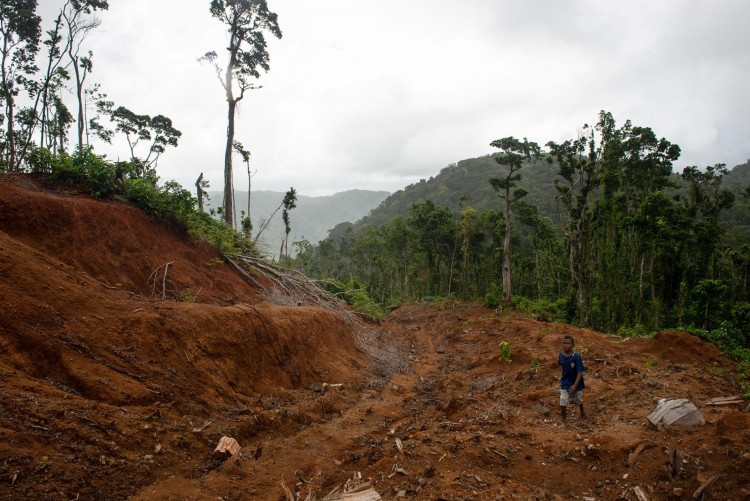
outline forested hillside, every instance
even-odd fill
[[[744,189],[750,186],[750,160],[749,160],[743,164],[738,165],[731,169],[731,170],[726,177],[725,181],[727,185],[732,185],[741,187]]]
[[[730,172],[722,165],[686,168],[679,174],[672,167],[680,155],[679,146],[657,136],[651,128],[617,123],[611,114],[602,112],[596,127],[583,127],[581,137],[558,144],[550,142],[535,152],[536,145],[509,138],[496,142],[501,152],[447,166],[434,177],[412,185],[392,195],[356,225],[338,225],[327,239],[300,256],[297,264],[318,277],[331,277],[361,288],[383,306],[417,298],[451,296],[497,304],[512,296],[512,304],[538,310],[539,315],[604,330],[643,332],[678,326],[709,330],[725,326],[741,345],[750,340],[750,308],[747,283],[750,261],[750,208],[744,179],[747,163]],[[503,286],[503,253],[509,252],[511,283]],[[503,210],[507,199],[509,210],[507,220]]]
[[[390,196],[358,224],[380,225],[398,216],[408,214],[413,204],[425,200],[432,200],[437,206],[445,207],[458,214],[462,204],[471,206],[478,210],[486,210],[497,208],[498,204],[497,194],[488,182],[489,178],[498,175],[498,165],[495,159],[498,155],[494,154],[476,158],[463,160],[445,167],[435,176],[408,186]],[[553,192],[555,188],[549,182],[555,175],[555,166],[544,159],[531,159],[524,169],[523,178],[518,185],[529,191],[528,202],[537,206],[542,213],[551,216],[555,213],[555,208]]]
[[[498,196],[487,180],[491,177],[497,176],[500,168],[495,160],[497,153],[481,157],[462,160],[441,169],[437,175],[408,186],[388,197],[368,215],[357,222],[358,226],[369,225],[381,225],[399,216],[408,215],[413,204],[429,199],[439,206],[448,208],[458,216],[462,205],[468,205],[478,210],[497,210],[499,206]],[[541,215],[557,220],[561,217],[556,204],[557,191],[553,182],[560,168],[552,158],[529,159],[523,170],[518,186],[530,192],[524,201],[535,206]],[[750,161],[730,169],[723,179],[724,186],[736,194],[735,204],[721,213],[720,221],[725,230],[732,231],[739,227],[750,228],[750,207],[741,194],[750,184]],[[685,193],[686,185],[679,173],[674,172],[671,179],[676,186],[666,191],[672,196]],[[750,232],[746,235],[750,242]]]

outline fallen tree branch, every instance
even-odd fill
[[[700,499],[704,492],[715,483],[718,479],[720,475],[714,475],[702,484],[693,494],[692,499]]]
[[[636,461],[641,452],[648,447],[651,447],[653,444],[649,442],[645,441],[638,444],[634,451],[630,453],[627,462],[627,466],[632,466]]]
[[[161,296],[161,299],[166,299],[167,287],[167,282],[168,270],[169,266],[173,264],[173,260],[158,267],[153,271],[149,277],[148,283],[151,284],[152,296]],[[157,283],[158,275],[160,268],[164,268],[164,272],[161,281],[161,290],[159,294]]]
[[[267,297],[277,303],[290,306],[316,305],[337,313],[349,321],[354,322],[356,317],[349,307],[334,295],[328,292],[319,285],[321,282],[309,278],[300,271],[271,264],[262,259],[249,256],[232,254],[223,254],[224,258],[239,271],[241,275],[253,285],[266,292]],[[273,285],[272,289],[262,286],[258,280],[257,276],[261,276]]]

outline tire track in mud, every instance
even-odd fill
[[[188,490],[209,499],[226,492],[228,476],[234,479],[233,491],[263,499],[282,493],[281,481],[294,491],[295,483],[304,496],[310,491],[319,496],[343,483],[360,469],[356,463],[371,444],[377,444],[378,454],[397,451],[393,435],[395,430],[414,417],[405,404],[418,393],[416,385],[435,375],[439,356],[435,348],[432,332],[423,326],[418,328],[385,321],[379,329],[391,346],[384,353],[392,353],[394,343],[408,361],[408,365],[389,377],[376,377],[359,386],[337,381],[316,390],[295,390],[289,394],[291,403],[281,405],[269,413],[271,421],[265,424],[254,438],[242,445],[243,457],[235,463],[227,462],[200,479],[186,480],[192,487],[180,486],[182,492]],[[169,498],[174,489],[174,481],[163,481],[147,487],[135,499]],[[303,414],[308,417],[311,411],[318,413],[317,419],[309,424],[300,424],[296,422]],[[335,383],[344,383],[336,388]]]
[[[354,460],[358,458],[363,445],[379,442],[393,453],[397,450],[392,437],[394,430],[413,417],[404,403],[417,394],[415,386],[435,374],[438,364],[438,355],[433,340],[433,333],[423,327],[414,330],[387,323],[381,327],[400,344],[407,345],[409,364],[407,369],[382,380],[380,389],[366,388],[361,389],[346,387],[342,390],[332,389],[321,397],[322,402],[331,393],[349,405],[330,420],[314,424],[288,438],[275,433],[262,443],[265,460],[256,462],[253,467],[255,482],[272,492],[279,487],[279,473],[286,469],[285,479],[293,478],[300,473],[308,480],[317,475],[321,482],[311,481],[308,490],[342,483],[354,473]],[[290,450],[296,452],[290,458]]]

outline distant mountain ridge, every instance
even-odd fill
[[[500,210],[501,201],[489,182],[490,177],[503,177],[507,171],[495,161],[496,153],[460,161],[444,168],[435,176],[422,180],[392,194],[355,225],[359,227],[369,224],[379,226],[398,216],[408,214],[412,205],[425,200],[430,200],[439,206],[449,208],[456,216],[460,211],[462,197],[467,205],[479,210]],[[519,172],[522,177],[517,186],[529,192],[524,201],[537,207],[539,214],[559,223],[556,201],[557,192],[553,182],[558,176],[558,166],[543,159],[529,161]],[[750,201],[742,196],[739,191],[750,185],[750,160],[731,169],[723,181],[723,186],[735,192],[735,206],[721,214],[724,226],[741,235],[740,239],[750,239]],[[673,173],[674,178],[678,185],[681,181],[679,173]]]
[[[291,243],[305,239],[314,244],[328,236],[328,231],[338,224],[344,222],[356,222],[366,215],[390,195],[388,191],[348,190],[328,196],[313,197],[302,195],[297,195],[297,207],[290,212],[291,231],[289,237],[290,254],[294,252]],[[253,237],[257,234],[262,224],[270,218],[281,203],[285,193],[265,190],[251,192],[251,217],[253,224]],[[262,233],[259,243],[262,251],[270,255],[277,255],[284,235],[284,227],[280,209]],[[236,214],[239,223],[241,211],[247,211],[247,192],[235,191]],[[223,191],[208,191],[209,200],[206,204],[206,210],[221,206]]]
[[[750,185],[750,158],[745,163],[733,167],[725,178],[725,184],[745,187]]]
[[[466,204],[478,210],[499,209],[501,201],[489,182],[490,177],[502,177],[506,169],[495,161],[496,154],[458,161],[442,169],[436,176],[424,179],[392,194],[360,221],[359,225],[371,224],[380,225],[399,215],[408,214],[412,204],[425,200],[430,200],[439,206],[448,208],[456,214],[459,214],[462,197],[466,199]],[[556,213],[553,181],[557,172],[556,166],[542,159],[538,159],[526,164],[520,172],[522,178],[518,185],[529,192],[525,201],[538,207],[540,213],[553,218]]]
[[[291,243],[305,239],[314,244],[328,237],[328,232],[338,224],[348,222],[361,226],[369,224],[380,225],[400,215],[408,214],[412,204],[425,200],[432,200],[437,206],[447,207],[458,215],[462,197],[466,197],[466,204],[478,210],[499,209],[501,202],[489,183],[489,178],[501,176],[505,169],[494,161],[495,153],[463,160],[445,167],[434,176],[410,185],[392,194],[385,191],[349,190],[328,196],[314,197],[298,195],[297,207],[291,211],[290,253],[294,251]],[[523,167],[519,187],[530,192],[524,201],[537,207],[540,213],[556,221],[555,192],[553,181],[557,176],[557,166],[544,160],[536,160]],[[254,235],[279,206],[285,193],[272,191],[253,191],[251,201],[251,213]],[[262,250],[270,255],[277,255],[284,233],[280,210],[263,233],[259,242]],[[750,234],[750,217],[744,215],[748,207],[748,201],[738,197],[733,208],[726,212],[722,219],[746,235]],[[726,187],[737,189],[750,185],[750,160],[731,169],[724,181]],[[247,192],[237,191],[236,195],[236,210],[238,215],[247,208]],[[221,191],[210,191],[207,209],[220,206],[223,195]]]

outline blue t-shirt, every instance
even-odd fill
[[[562,372],[560,384],[561,388],[567,390],[574,384],[578,373],[585,371],[580,353],[574,351],[570,356],[565,356],[563,352],[560,352],[559,357],[559,363],[562,368]],[[585,388],[583,377],[583,375],[576,390],[581,390]]]

